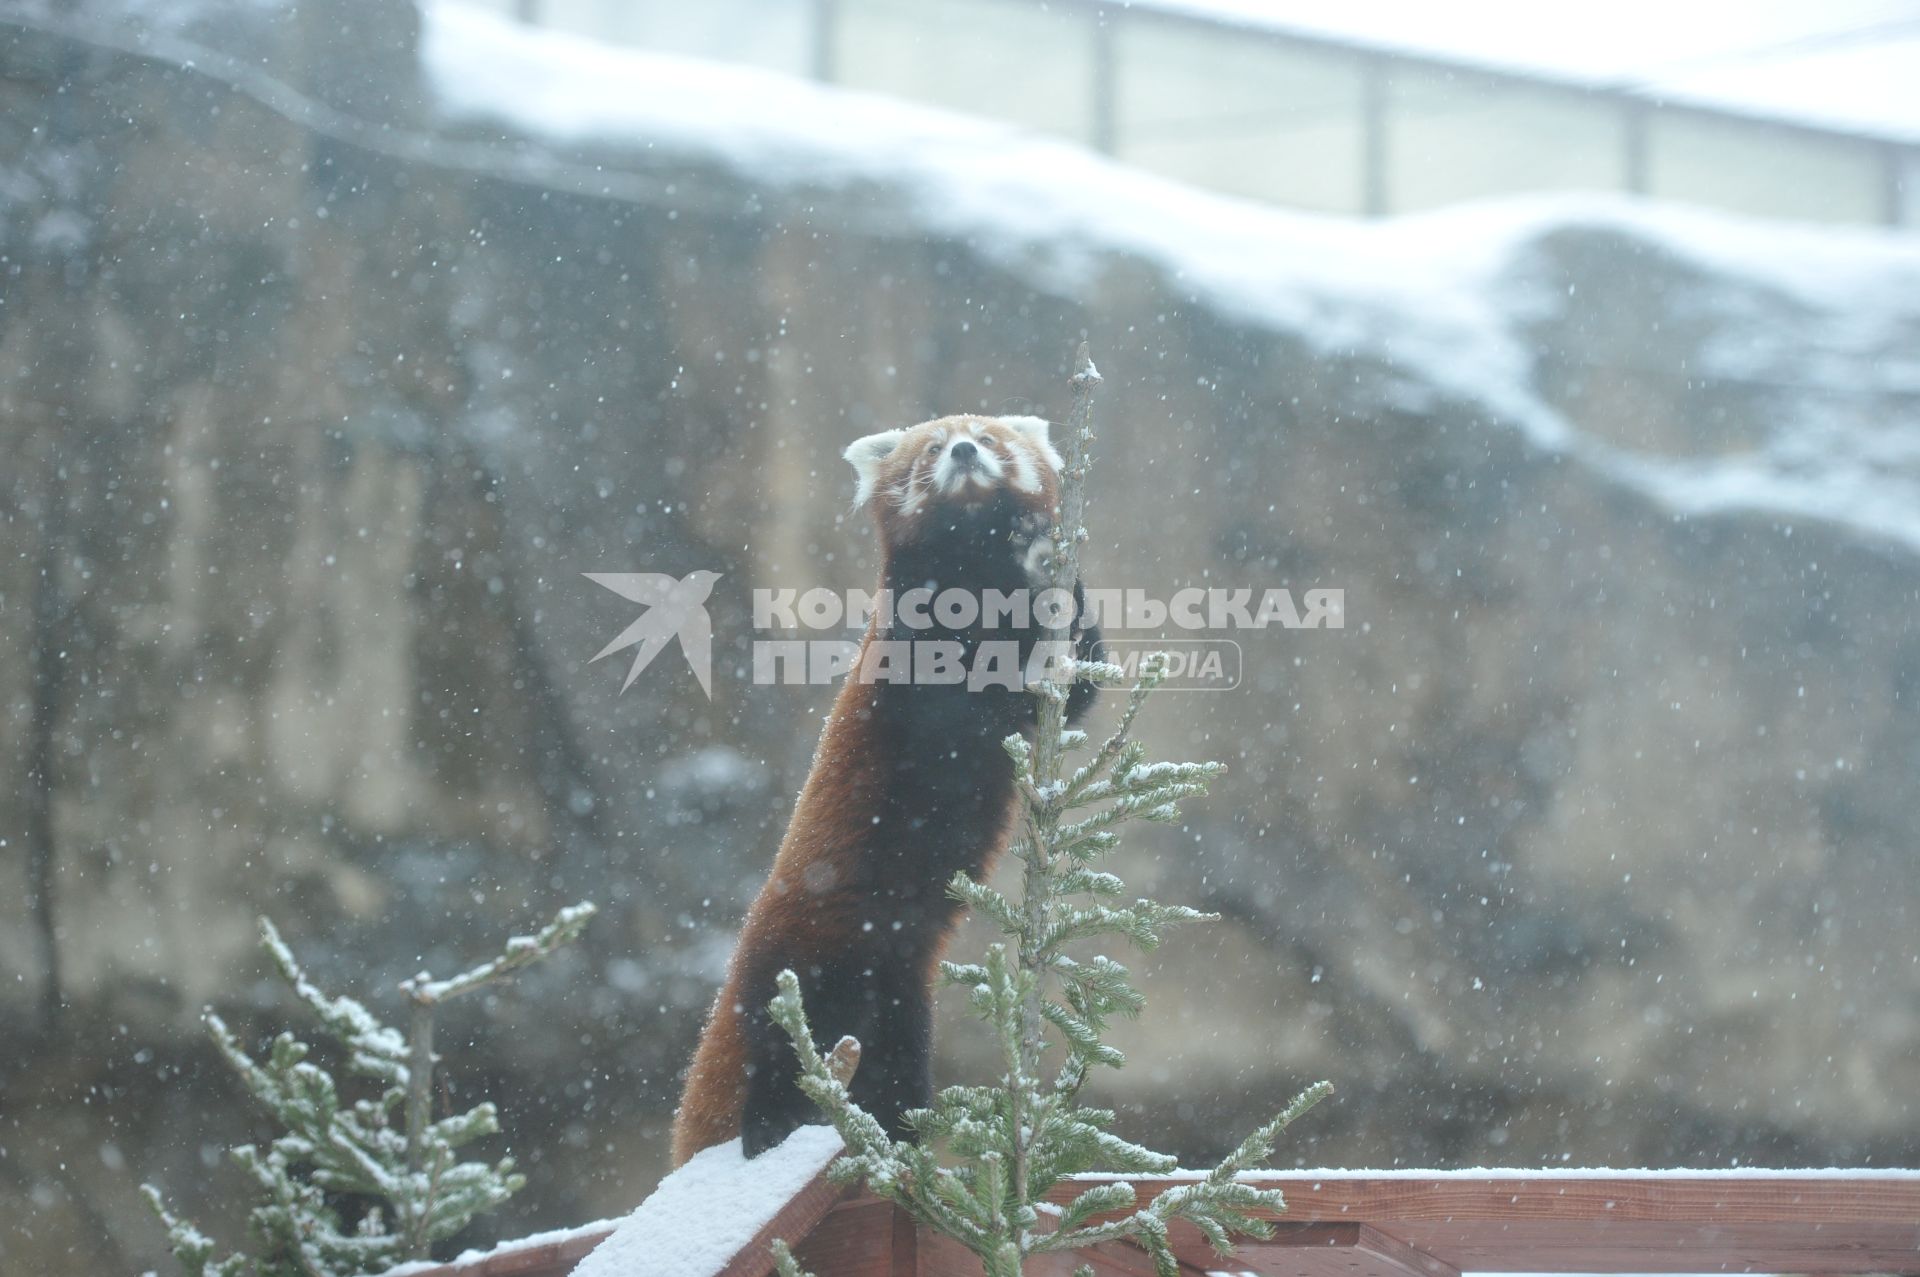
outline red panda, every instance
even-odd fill
[[[957,870],[982,878],[1007,844],[1017,811],[1012,765],[1001,742],[1034,722],[1033,696],[1004,684],[922,683],[862,679],[863,658],[838,694],[768,880],[749,908],[725,982],[710,1013],[687,1077],[673,1132],[673,1164],[738,1135],[751,1158],[819,1115],[795,1084],[798,1068],[790,1041],[767,1013],[781,969],[796,971],[815,1038],[828,1044],[850,1034],[863,1044],[851,1096],[898,1137],[904,1113],[931,1103],[931,993],[939,958],[961,908],[946,891]],[[872,512],[883,552],[880,585],[898,599],[911,589],[1030,592],[1057,506],[1061,459],[1038,418],[952,416],[859,439],[844,452],[857,474],[855,506]],[[1032,614],[954,629],[923,611],[924,629],[876,614],[862,642],[861,657],[880,639],[958,641],[970,660],[983,639],[1017,640],[1022,668],[1041,632]],[[1085,713],[1094,688],[1078,683],[1068,699],[1070,721]],[[1096,631],[1075,625],[1076,656],[1087,658],[1100,640]]]

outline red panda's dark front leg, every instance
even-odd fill
[[[822,1048],[850,1034],[862,1043],[861,1061],[850,1086],[852,1098],[896,1135],[901,1133],[899,1114],[930,1102],[930,1017],[927,1012],[928,991],[883,978],[879,966],[851,949],[827,961],[795,966],[810,1030]],[[765,1009],[774,992],[773,972],[757,983],[766,995],[757,1009],[750,1004],[745,1016],[747,1079],[741,1122],[743,1153],[750,1158],[777,1145],[799,1126],[824,1122],[827,1117],[798,1087],[799,1065],[791,1039]]]
[[[797,976],[809,1026],[817,1042],[831,1045],[858,1026],[844,1014],[850,1000],[838,987],[846,982],[837,969],[797,961],[766,963],[743,983],[742,1029],[745,1046],[745,1093],[740,1126],[743,1154],[750,1159],[780,1144],[797,1127],[825,1120],[816,1105],[801,1092],[797,1081],[800,1067],[792,1038],[774,1021],[768,1008],[777,991],[775,980],[781,967],[791,967]]]
[[[796,971],[811,1031],[822,1048],[849,1034],[861,1042],[860,1063],[849,1086],[851,1098],[897,1139],[907,1135],[903,1114],[931,1104],[931,995],[916,963],[891,957],[877,961],[850,951],[831,963]],[[747,1080],[741,1123],[743,1152],[749,1159],[781,1143],[795,1128],[827,1121],[825,1114],[798,1089],[799,1066],[790,1037],[772,1019],[763,1006],[745,1013]],[[773,984],[771,975],[764,981],[770,1002]]]
[[[808,1103],[793,1080],[796,1068],[790,1041],[764,1008],[749,1007],[742,1010],[742,1030],[745,1041],[745,1088],[740,1123],[743,1155],[752,1158],[781,1143],[788,1134],[802,1124]]]
[[[932,993],[918,963],[898,962],[875,971],[873,1014],[862,1047],[861,1063],[849,1087],[851,1098],[878,1121],[895,1140],[909,1135],[904,1116],[910,1111],[931,1106],[933,1097],[931,1069],[932,1039]]]

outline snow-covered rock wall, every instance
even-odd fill
[[[1244,634],[1247,691],[1164,697],[1151,723],[1156,754],[1223,757],[1234,772],[1182,827],[1136,847],[1135,881],[1229,916],[1156,958],[1114,1102],[1196,1160],[1307,1077],[1333,1077],[1343,1095],[1301,1134],[1308,1164],[1910,1162],[1920,1155],[1920,990],[1912,787],[1920,749],[1920,256],[1910,239],[1810,232],[1614,202],[1507,205],[1377,226],[1328,222],[1205,197],[1020,134],[769,77],[607,52],[436,8],[420,24],[419,58],[354,58],[357,41],[406,48],[412,11],[368,0],[349,6],[134,6],[127,20],[8,9],[0,39],[0,723],[0,953],[8,1133],[0,1266],[124,1268],[160,1258],[131,1187],[144,1175],[199,1215],[236,1182],[202,1170],[201,1151],[246,1129],[195,1024],[202,1003],[263,1027],[288,1013],[263,1001],[253,915],[270,912],[322,980],[373,996],[423,965],[446,970],[550,905],[593,896],[605,910],[585,948],[446,1029],[456,1083],[493,1092],[534,1183],[506,1231],[622,1213],[661,1169],[675,1077],[809,757],[827,689],[752,687],[746,676],[752,586],[867,585],[874,559],[837,456],[850,436],[952,410],[1060,411],[1063,360],[1084,328],[1107,375],[1090,574],[1161,595],[1188,584],[1345,588],[1347,630]],[[718,570],[714,701],[664,661],[619,697],[621,670],[585,662],[632,617],[582,572]],[[49,935],[64,1009],[41,1028]],[[42,792],[56,837],[50,862],[30,854]],[[991,1068],[948,1032],[944,1071]],[[346,64],[361,74],[342,97],[307,77]]]

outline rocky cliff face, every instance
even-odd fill
[[[254,949],[255,915],[272,914],[324,981],[378,1000],[420,966],[447,971],[551,906],[587,896],[605,909],[582,951],[453,1022],[453,1084],[497,1096],[533,1184],[501,1231],[623,1210],[659,1172],[678,1070],[805,768],[828,689],[752,685],[750,589],[866,585],[874,561],[837,454],[851,436],[956,410],[1056,412],[1067,348],[1085,330],[1106,373],[1091,572],[1162,596],[1186,584],[1345,589],[1347,629],[1244,633],[1245,688],[1162,698],[1150,730],[1157,754],[1225,758],[1234,772],[1185,824],[1134,848],[1135,884],[1228,915],[1157,958],[1114,1102],[1195,1158],[1310,1075],[1342,1087],[1296,1151],[1310,1163],[1886,1163],[1920,1156],[1920,1003],[1911,789],[1920,761],[1920,537],[1912,533],[1920,266],[1909,243],[1812,235],[1612,207],[1477,213],[1405,227],[1335,228],[1186,195],[1076,158],[1060,160],[1064,197],[1019,168],[1038,144],[935,126],[895,182],[851,140],[763,164],[728,142],[634,123],[528,134],[517,82],[454,78],[477,28],[445,28],[423,74],[410,9],[372,3],[155,19],[142,41],[121,21],[29,11],[0,20],[0,767],[3,984],[5,1265],[35,1272],[161,1262],[132,1186],[147,1177],[205,1216],[233,1191],[215,1150],[254,1131],[196,1025],[203,1004],[264,1029],[285,1019]],[[586,662],[631,616],[582,572],[718,570],[714,698],[664,661],[619,696],[620,670]],[[613,96],[695,116],[739,109],[729,79],[703,104],[638,60]],[[947,1033],[949,1075],[988,1066]],[[528,64],[574,55],[525,40]]]

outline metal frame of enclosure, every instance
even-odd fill
[[[1920,139],[1842,130],[1675,101],[1629,86],[1600,87],[1199,14],[1089,0],[708,0],[467,0],[539,24],[654,50],[753,65],[992,118],[1071,138],[1142,168],[1215,190],[1288,207],[1371,216],[1421,211],[1482,197],[1569,190],[1628,192],[1754,214],[1810,221],[1912,227],[1920,223]]]

